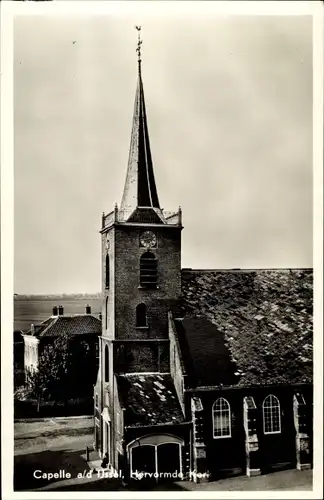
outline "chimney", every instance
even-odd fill
[[[58,314],[58,308],[57,306],[53,306],[52,310],[52,314],[53,316],[57,316]]]
[[[61,304],[58,308],[58,314],[59,316],[63,316],[64,314],[64,309],[62,305]]]
[[[87,315],[88,314],[91,314],[91,306],[87,304],[86,307],[85,311]]]

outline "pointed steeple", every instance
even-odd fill
[[[138,59],[138,80],[135,99],[132,130],[127,172],[123,195],[120,210],[131,211],[139,207],[148,207],[160,209],[159,201],[155,182],[148,130],[144,93],[141,70],[141,46],[140,31],[141,27],[137,26],[138,34],[138,43],[137,47]]]

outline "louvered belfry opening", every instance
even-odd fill
[[[157,284],[157,260],[155,256],[152,252],[146,252],[141,256],[140,263],[140,285],[145,288],[156,288]]]

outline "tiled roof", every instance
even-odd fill
[[[125,421],[125,426],[140,426],[182,423],[184,419],[173,384],[171,376],[166,374],[128,374],[118,376],[118,387],[122,405],[126,408]]]
[[[224,345],[230,353],[232,361],[236,364],[239,384],[280,383],[300,383],[312,381],[313,299],[313,273],[311,269],[275,269],[273,270],[234,270],[224,271],[182,270],[182,296],[184,316],[205,318],[215,326],[215,331],[208,327],[197,328],[195,337],[191,324],[187,323],[187,341],[190,345],[194,366],[199,367],[197,377],[202,371],[201,366],[211,363],[212,356],[224,364],[225,350],[220,348],[221,339],[224,338]],[[209,376],[207,372],[203,382],[207,385]],[[199,343],[206,346],[208,342],[208,347],[204,350],[199,347]],[[214,341],[208,341],[209,335],[216,337]]]
[[[232,385],[236,383],[238,378],[235,374],[236,370],[236,366],[232,361],[230,352],[224,340],[224,333],[220,332],[215,325],[205,318],[193,317],[187,317],[181,320],[179,319],[175,320],[175,324],[185,368],[189,378],[188,382],[192,388],[201,385]]]
[[[50,317],[48,318],[38,325],[34,325],[34,331],[36,336],[40,336],[42,332],[44,332],[50,325],[54,324],[57,319],[57,317]],[[27,336],[28,335],[32,334],[32,330],[30,330],[27,332]]]
[[[71,336],[86,334],[94,334],[101,335],[101,321],[93,315],[86,314],[84,315],[63,316],[51,317],[49,318],[39,325],[35,326],[35,335],[38,337],[55,337],[63,334]],[[31,334],[30,330],[27,334]]]

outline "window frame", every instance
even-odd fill
[[[147,308],[145,303],[138,303],[136,307],[136,316],[135,320],[136,328],[148,328],[147,313]],[[142,319],[144,318],[145,320],[143,323],[145,322],[145,324],[141,324],[141,322],[139,322],[139,318]]]
[[[231,438],[232,436],[232,428],[231,407],[229,401],[223,397],[218,397],[214,402],[212,406],[212,426],[213,438],[216,439],[222,439]],[[217,413],[222,416],[226,411],[228,418],[229,425],[228,423],[229,434],[216,435],[215,434],[216,427],[215,416]],[[217,402],[225,403],[225,407],[220,407],[219,411],[215,409]],[[219,427],[222,433],[224,428],[225,427]],[[221,419],[221,424],[222,422],[222,417]]]
[[[281,433],[281,406],[278,397],[272,394],[270,394],[264,398],[262,405],[263,430],[264,435],[279,434]],[[273,430],[274,427],[273,422],[274,409],[276,411],[278,420],[278,424],[279,430]],[[271,430],[265,430],[269,422],[268,418],[266,422],[265,413],[265,408],[268,408],[268,415],[270,415],[270,422]],[[270,406],[265,406],[266,401],[270,399]],[[271,404],[274,399],[278,403],[275,405]]]
[[[140,257],[139,262],[139,287],[146,289],[158,289],[158,260],[153,252],[149,251],[145,251]],[[148,274],[144,275],[145,270]],[[148,262],[151,265],[147,266]],[[146,263],[146,268],[144,267]],[[147,281],[145,281],[145,276]]]

